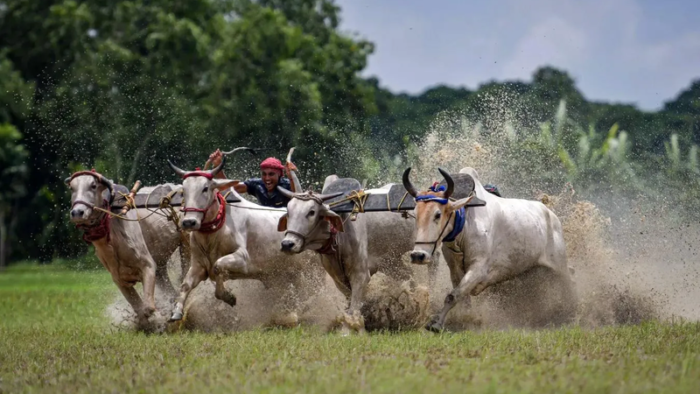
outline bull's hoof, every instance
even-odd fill
[[[153,307],[144,307],[142,310],[140,318],[147,320],[155,313],[155,308]]]
[[[228,293],[224,293],[222,297],[220,299],[224,302],[233,307],[236,305],[237,301],[236,297],[232,294],[227,292]]]
[[[427,330],[434,333],[439,333],[443,332],[444,329],[442,325],[435,321],[432,321],[426,325],[425,328]]]
[[[173,312],[169,320],[169,322],[174,322],[182,320],[183,316],[182,312]]]
[[[342,336],[347,336],[353,333],[363,334],[366,332],[365,327],[365,323],[364,318],[358,311],[354,311],[352,314],[348,313],[345,313],[337,317],[336,320],[340,325],[340,332]]]

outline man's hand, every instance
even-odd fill
[[[209,168],[210,164],[213,169],[222,163],[223,157],[223,153],[218,149],[210,155],[204,168],[205,170]],[[226,179],[223,169],[215,175],[215,178],[220,179]]]
[[[218,148],[216,151],[211,154],[210,153],[209,159],[210,162],[213,168],[217,166],[222,162],[223,156],[222,152]]]

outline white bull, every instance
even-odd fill
[[[336,197],[344,193],[317,194],[310,191],[305,193],[293,193],[283,188],[278,187],[278,191],[290,199],[287,207],[288,213],[280,218],[278,230],[286,232],[281,244],[281,250],[286,253],[295,254],[308,250],[316,251],[320,256],[323,267],[333,280],[336,286],[349,300],[349,306],[345,314],[341,319],[344,329],[364,330],[364,319],[360,313],[367,284],[380,267],[385,271],[393,271],[394,276],[401,267],[401,256],[411,250],[410,237],[413,231],[412,220],[404,219],[399,214],[388,212],[376,212],[358,215],[354,221],[348,220],[350,213],[336,214],[323,202]],[[339,178],[335,174],[325,179],[322,193],[327,193],[328,186]]]
[[[70,217],[72,222],[85,232],[83,238],[95,247],[95,253],[141,321],[151,316],[155,310],[154,294],[156,282],[163,291],[172,296],[176,294],[168,276],[167,263],[173,252],[179,247],[183,253],[187,254],[188,242],[182,243],[181,235],[176,226],[161,215],[151,215],[147,209],[129,210],[126,214],[127,220],[112,219],[107,213],[93,208],[108,209],[113,196],[115,185],[102,175],[93,171],[80,171],[65,180],[71,190],[71,206]],[[143,301],[134,288],[136,282],[143,282]]]
[[[189,294],[201,281],[209,279],[215,282],[215,297],[232,306],[236,305],[236,297],[225,289],[224,281],[238,279],[258,279],[268,288],[282,288],[283,293],[281,301],[277,305],[276,317],[281,324],[296,325],[298,321],[297,309],[299,298],[297,292],[303,284],[308,256],[287,256],[278,249],[283,236],[276,231],[279,218],[286,213],[286,209],[263,207],[243,199],[232,187],[239,181],[213,178],[225,165],[225,156],[221,163],[211,171],[184,171],[168,161],[174,171],[183,178],[183,218],[181,222],[183,229],[190,232],[191,264],[181,286],[181,290],[170,321],[182,320],[185,301]],[[220,191],[230,192],[242,201],[232,204],[226,203]]]
[[[468,174],[473,178],[475,196],[486,202],[485,206],[473,207],[463,210],[472,197],[466,197],[456,201],[448,200],[454,189],[454,182],[448,173],[439,168],[447,184],[446,190],[417,192],[409,179],[410,167],[403,174],[403,186],[416,200],[415,214],[416,218],[416,229],[415,248],[411,254],[412,263],[429,264],[434,257],[435,250],[442,244],[442,251],[449,268],[453,289],[446,297],[441,311],[427,324],[426,329],[433,331],[443,330],[446,315],[457,303],[464,299],[468,304],[470,295],[477,296],[488,287],[522,274],[538,266],[549,268],[562,280],[569,290],[574,289],[567,263],[566,248],[560,221],[556,215],[541,202],[498,197],[486,191],[480,182],[477,172],[468,166],[459,172]],[[449,242],[442,242],[448,234],[453,239]]]

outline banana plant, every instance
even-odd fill
[[[698,161],[698,147],[694,143],[689,149],[688,154],[684,160],[679,143],[678,136],[675,132],[671,136],[669,141],[664,142],[666,157],[666,159],[670,166],[668,169],[669,175],[680,175],[681,172],[688,171],[692,174],[699,175],[700,173],[700,169]]]

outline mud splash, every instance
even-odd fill
[[[115,294],[113,302],[107,307],[106,314],[114,328],[155,333],[182,331],[229,332],[274,327],[292,327],[296,323],[273,315],[273,310],[282,301],[279,293],[265,288],[261,282],[254,280],[239,280],[226,282],[226,288],[237,296],[237,305],[232,307],[214,297],[214,284],[210,281],[202,282],[191,292],[185,305],[185,317],[181,322],[171,323],[167,322],[173,307],[173,300],[156,287],[156,301],[157,313],[145,323],[139,323],[130,306],[120,294]],[[372,276],[366,290],[365,301],[362,309],[366,331],[414,329],[421,327],[427,318],[429,295],[428,288],[412,279],[400,280],[380,272]],[[308,263],[309,271],[304,280],[303,289],[297,293],[301,299],[295,301],[301,304],[298,324],[318,327],[327,332],[331,332],[340,329],[338,318],[343,315],[348,302],[323,269],[315,255]],[[179,277],[179,253],[174,253],[169,264],[170,275],[172,279]],[[406,266],[404,272],[412,267]]]
[[[595,195],[595,204],[577,193],[566,180],[566,171],[555,159],[533,154],[520,144],[509,113],[495,113],[488,125],[470,123],[466,118],[455,112],[443,114],[437,118],[431,131],[410,157],[416,185],[426,186],[441,179],[437,167],[454,172],[468,166],[477,169],[482,183],[496,183],[504,197],[540,200],[557,214],[563,225],[569,265],[573,267],[579,301],[573,323],[588,327],[615,324],[635,324],[648,319],[662,319],[681,318],[695,320],[700,318],[700,307],[694,302],[700,294],[699,269],[692,264],[700,249],[693,240],[700,238],[700,226],[670,224],[665,218],[670,210],[682,216],[682,207],[667,207],[647,196]],[[493,287],[477,297],[472,297],[471,306],[459,305],[447,316],[446,327],[453,329],[556,326],[562,323],[557,306],[551,303],[557,297],[550,287],[553,279],[545,272],[531,272],[519,278]],[[430,288],[432,310],[441,307],[443,298],[452,287],[445,262],[440,258],[437,283]]]
[[[700,225],[672,224],[667,220],[669,211],[682,217],[682,207],[667,206],[649,196],[625,196],[609,194],[584,195],[567,183],[566,171],[558,159],[548,131],[541,134],[533,146],[524,146],[517,136],[518,115],[523,109],[510,110],[508,97],[497,97],[484,102],[483,123],[475,123],[459,112],[444,113],[437,116],[424,140],[410,150],[408,162],[395,161],[382,170],[386,178],[374,178],[369,187],[381,186],[389,182],[400,182],[400,175],[407,166],[413,167],[412,178],[415,185],[425,187],[440,179],[438,166],[454,173],[467,166],[477,169],[482,183],[495,183],[505,197],[540,200],[558,215],[564,228],[568,262],[575,270],[574,278],[579,302],[572,319],[560,302],[559,288],[551,274],[543,270],[534,270],[523,276],[488,289],[472,300],[471,305],[459,304],[448,315],[446,327],[450,329],[498,329],[510,327],[550,327],[568,323],[589,327],[619,324],[635,324],[648,319],[700,319],[700,281],[697,240],[700,236]],[[440,256],[434,283],[428,283],[428,267],[404,265],[413,277],[396,279],[381,273],[372,276],[362,311],[367,330],[395,330],[421,327],[429,315],[441,307],[445,296],[452,289],[446,264]],[[271,312],[279,298],[274,296],[257,281],[235,281],[226,286],[237,295],[239,302],[234,309],[215,298],[213,284],[205,281],[191,294],[186,306],[186,319],[174,328],[155,319],[155,330],[238,331],[275,324]],[[336,319],[346,308],[347,302],[315,260],[309,277],[299,322],[332,330],[336,325]],[[108,309],[112,321],[122,324],[129,308],[120,296]],[[172,304],[159,299],[158,307],[164,315],[169,313]],[[179,265],[174,261],[170,274],[175,278]]]

